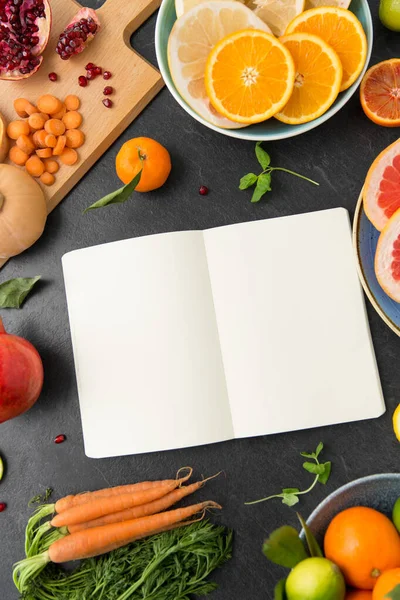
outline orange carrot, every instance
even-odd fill
[[[199,512],[204,512],[210,508],[222,508],[218,504],[212,501],[207,501],[198,504],[129,521],[102,526],[68,535],[52,544],[47,552],[51,562],[60,563],[97,556],[124,546],[136,540],[164,529],[189,518]]]
[[[169,479],[171,480],[148,481],[102,489],[97,491],[84,493],[75,495],[69,495],[57,501],[55,505],[55,512],[60,513],[75,506],[79,506],[93,500],[93,499],[106,497],[146,490],[152,488],[168,486],[176,481],[175,479]],[[183,467],[178,471],[177,476],[179,479],[181,485],[187,481],[191,477],[193,470],[191,467]],[[188,474],[183,477],[179,477],[180,472],[188,468]]]
[[[166,486],[151,488],[146,490],[102,498],[96,498],[82,505],[71,508],[57,515],[52,519],[51,524],[54,527],[61,527],[74,525],[92,520],[108,514],[122,511],[135,506],[143,505],[158,499],[166,495],[174,489],[178,487],[180,482],[177,480]]]
[[[187,496],[192,494],[205,485],[205,483],[216,476],[176,489],[159,499],[144,505],[134,507],[120,512],[112,513],[91,521],[69,526],[68,529],[70,534],[92,528],[139,518],[163,512]]]

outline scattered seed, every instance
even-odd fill
[[[55,445],[56,444],[60,444],[62,443],[66,440],[66,436],[63,434],[59,434],[61,435],[56,436],[54,440]]]
[[[4,464],[2,459],[0,456],[0,481],[2,480],[4,472]]]
[[[87,71],[87,72],[86,76],[87,80],[92,80],[96,77],[94,68],[93,70],[91,70]]]
[[[84,76],[80,76],[78,80],[80,86],[82,87],[86,87],[88,83],[87,78]]]
[[[104,71],[103,76],[103,77],[105,80],[109,80],[112,76],[112,73],[109,71]]]
[[[102,100],[103,104],[106,108],[111,108],[113,106],[113,102],[108,98],[106,98]]]
[[[7,504],[5,503],[0,503],[0,512],[2,512],[6,510],[7,506]]]
[[[97,67],[96,66],[94,63],[90,62],[86,65],[85,69],[88,71],[93,69]]]
[[[203,185],[199,187],[199,194],[203,196],[207,195],[209,191],[208,187],[207,187]]]
[[[97,65],[93,70],[95,75],[97,76],[102,74],[102,72],[103,72],[101,67],[97,67]]]
[[[109,86],[106,86],[103,91],[103,94],[107,96],[112,94],[114,91],[113,87]]]
[[[54,72],[50,72],[48,76],[50,81],[54,82],[57,81],[58,77],[56,73]]]

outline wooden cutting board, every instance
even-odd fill
[[[80,159],[73,167],[62,166],[56,176],[56,183],[50,187],[43,186],[50,213],[159,91],[164,86],[160,73],[130,47],[130,36],[159,6],[161,0],[107,0],[97,12],[102,28],[90,45],[83,53],[63,62],[55,51],[59,35],[81,7],[75,0],[50,0],[53,16],[51,38],[44,54],[44,61],[39,71],[30,78],[15,82],[0,81],[0,111],[8,121],[18,119],[13,108],[13,101],[19,97],[25,97],[34,104],[41,94],[50,93],[62,99],[69,94],[75,94],[81,99],[82,129],[86,135],[86,142],[78,151]],[[112,72],[112,78],[107,82],[100,76],[83,88],[78,85],[78,77],[85,74],[85,64],[92,62]],[[106,85],[112,86],[116,91],[110,98],[114,103],[113,108],[108,109],[102,105],[103,90]],[[53,83],[48,78],[48,74],[54,71],[59,75],[58,81]],[[0,260],[0,269],[5,262]]]

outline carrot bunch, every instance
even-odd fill
[[[16,587],[22,594],[27,588],[28,582],[37,576],[49,562],[59,563],[99,556],[145,537],[187,525],[203,518],[207,510],[213,508],[221,509],[220,505],[211,500],[172,510],[167,510],[184,498],[190,495],[205,485],[212,477],[184,486],[193,473],[191,468],[180,469],[175,479],[143,482],[75,495],[66,496],[54,504],[48,504],[40,507],[28,525],[26,539],[26,550],[27,558],[15,565],[13,576]],[[41,518],[54,514],[53,518],[40,524]],[[44,547],[45,551],[39,554],[35,553]],[[186,475],[181,475],[183,470],[187,470]],[[46,535],[46,544],[42,544]]]

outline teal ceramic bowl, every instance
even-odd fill
[[[364,506],[375,509],[385,514],[390,518],[394,504],[400,496],[400,473],[390,473],[388,474],[377,474],[361,478],[351,482],[343,486],[331,494],[316,508],[307,521],[307,523],[316,537],[322,548],[325,533],[332,519],[340,512],[348,508],[356,506]]]
[[[183,109],[195,119],[207,127],[228,136],[247,140],[260,141],[268,141],[289,138],[311,130],[328,120],[344,106],[356,91],[368,65],[371,55],[373,40],[373,29],[371,15],[367,0],[352,0],[350,9],[360,20],[366,33],[368,44],[368,53],[365,68],[356,82],[347,90],[339,94],[338,98],[332,106],[325,114],[311,122],[299,125],[289,125],[281,123],[273,118],[260,124],[238,129],[224,129],[210,123],[201,117],[182,99],[173,82],[169,69],[167,52],[169,35],[176,19],[174,0],[163,0],[159,12],[156,27],[155,41],[158,64],[164,80],[170,92]]]

